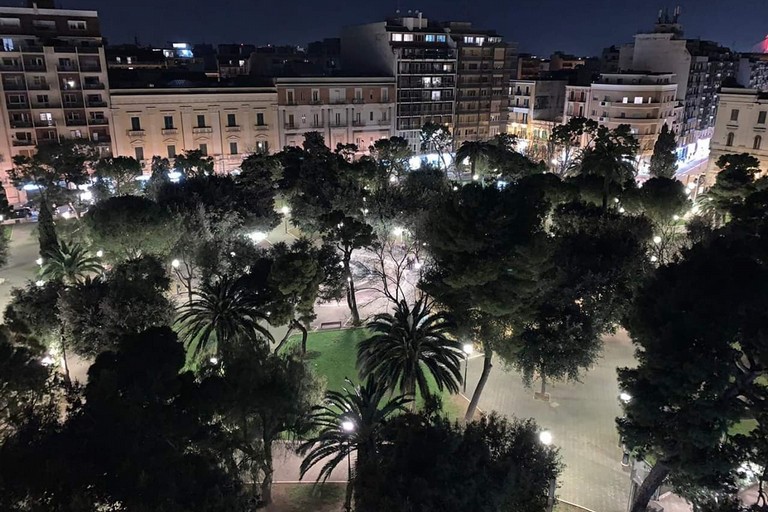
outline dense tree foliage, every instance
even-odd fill
[[[650,175],[661,178],[673,178],[677,168],[677,143],[675,133],[669,129],[669,126],[665,122],[654,145],[653,152],[650,162]]]
[[[111,195],[130,195],[138,192],[139,186],[136,178],[142,174],[142,164],[133,157],[119,156],[117,157],[104,157],[98,160],[94,165],[94,176],[97,180],[94,186],[98,191],[100,198],[105,198]]]

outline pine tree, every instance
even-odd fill
[[[4,187],[0,187],[0,216],[1,214],[0,220],[4,220],[10,218],[11,214],[13,213],[13,209],[10,205],[7,198],[7,194]]]
[[[40,248],[40,253],[41,257],[46,258],[52,253],[59,249],[59,243],[54,225],[52,213],[46,200],[42,200],[40,205],[40,209],[38,219],[38,236]]]
[[[676,140],[675,134],[671,131],[665,122],[656,141],[650,163],[650,175],[658,177],[673,178],[677,169]]]

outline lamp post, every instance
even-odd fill
[[[552,512],[554,508],[555,500],[556,483],[556,479],[553,478],[549,483],[547,506],[546,511],[548,512]],[[539,440],[541,444],[548,447],[552,444],[553,440],[553,436],[550,430],[542,430],[539,434]]]
[[[471,343],[463,344],[463,351],[465,355],[465,367],[463,383],[463,392],[466,393],[466,387],[468,368],[468,362],[469,356],[473,353],[474,349],[473,345]]]
[[[351,461],[351,435],[355,429],[355,423],[349,420],[346,420],[341,422],[341,429],[346,434],[347,446],[348,476],[348,481],[346,494],[344,508],[345,512],[351,512],[352,484]]]
[[[290,209],[287,205],[283,205],[281,209],[281,213],[283,214],[284,222],[284,228],[285,234],[288,234],[288,214],[290,213]]]

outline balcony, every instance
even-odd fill
[[[329,122],[329,127],[332,128],[339,128],[348,126],[346,121],[340,121],[338,122]]]
[[[67,119],[65,120],[66,126],[86,126],[87,124],[86,120],[81,118],[76,118],[78,119]]]
[[[321,105],[323,103],[322,101],[318,99],[319,100],[310,100],[309,104],[312,105]]]
[[[84,73],[97,73],[102,71],[102,67],[99,65],[81,64],[80,67],[80,71]]]
[[[14,71],[18,72],[23,71],[23,69],[21,63],[0,63],[0,72],[10,72]]]
[[[78,47],[77,48],[77,53],[82,54],[98,54],[99,52],[99,47],[80,46]]]
[[[26,88],[25,84],[11,83],[3,83],[3,89],[7,91],[11,91],[26,90]]]
[[[142,128],[137,130],[127,130],[126,132],[129,137],[145,137],[145,132]]]
[[[362,98],[354,98],[352,101],[353,104],[362,104],[366,101]]]
[[[34,142],[30,139],[26,139],[18,140],[18,139],[12,141],[13,146],[19,147],[19,146],[23,147],[34,146]]]
[[[56,66],[58,72],[78,72],[78,66],[75,64],[61,64]]]
[[[61,104],[57,103],[45,102],[47,103],[41,103],[33,104],[32,107],[34,109],[56,109],[61,108]]]
[[[54,47],[54,52],[57,53],[76,53],[78,49],[74,46],[63,45],[59,45]]]
[[[8,103],[6,107],[10,110],[29,110],[31,106],[27,103]]]
[[[87,101],[87,106],[90,108],[103,108],[107,107],[107,102],[103,101],[89,101],[91,100]]]
[[[88,123],[90,125],[106,125],[109,123],[108,122],[107,118],[89,118]]]
[[[44,53],[44,48],[41,46],[25,46],[20,48],[21,52],[24,53],[37,53],[39,54]]]
[[[96,90],[102,90],[106,87],[104,83],[90,83],[86,82],[84,83],[83,84],[83,89]]]
[[[30,120],[11,120],[10,125],[12,129],[30,128],[34,125],[33,124]]]
[[[260,131],[265,131],[269,129],[269,126],[265,124],[258,124],[254,126],[255,130]]]
[[[297,125],[296,125],[293,123],[285,123],[284,128],[289,130],[298,129]]]
[[[37,128],[47,128],[54,127],[56,126],[56,122],[52,120],[42,120],[38,119],[34,121],[34,126]]]
[[[44,62],[43,63],[29,62],[25,62],[24,65],[25,71],[30,72],[44,72],[48,70]]]
[[[340,104],[346,104],[347,102],[346,98],[337,98],[333,99],[328,103],[337,105]]]
[[[34,84],[36,83],[31,83],[26,87],[30,90],[50,90],[50,85],[46,83]]]
[[[165,136],[173,135],[177,135],[178,133],[178,129],[174,128],[163,128],[165,129],[161,129],[161,134]]]
[[[231,125],[233,126],[225,126],[225,132],[239,132],[241,131],[241,127],[236,125]]]
[[[62,105],[64,109],[83,109],[84,107],[84,103],[82,102],[66,102]]]
[[[315,129],[324,127],[324,123],[320,122],[316,123],[311,123],[311,128]]]
[[[192,132],[193,134],[197,134],[212,133],[212,128],[210,127],[198,126],[200,127],[194,127],[192,128]]]

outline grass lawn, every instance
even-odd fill
[[[273,503],[264,510],[268,512],[304,512],[308,511],[319,512],[336,512],[342,509],[345,496],[345,484],[337,484],[329,483],[316,485],[312,484],[276,484],[272,485]]]
[[[365,328],[355,329],[324,331],[314,331],[309,333],[307,343],[307,361],[319,375],[325,377],[328,389],[339,391],[346,386],[345,378],[349,378],[355,384],[359,383],[356,367],[357,344],[368,336],[368,332]],[[452,396],[444,390],[440,395],[443,401],[443,408],[448,416],[453,419],[462,418],[466,404],[462,398],[456,395]],[[288,342],[288,346],[300,343],[300,335],[293,335]],[[417,405],[422,405],[422,399],[417,395]],[[433,381],[430,377],[431,388],[435,389]]]

